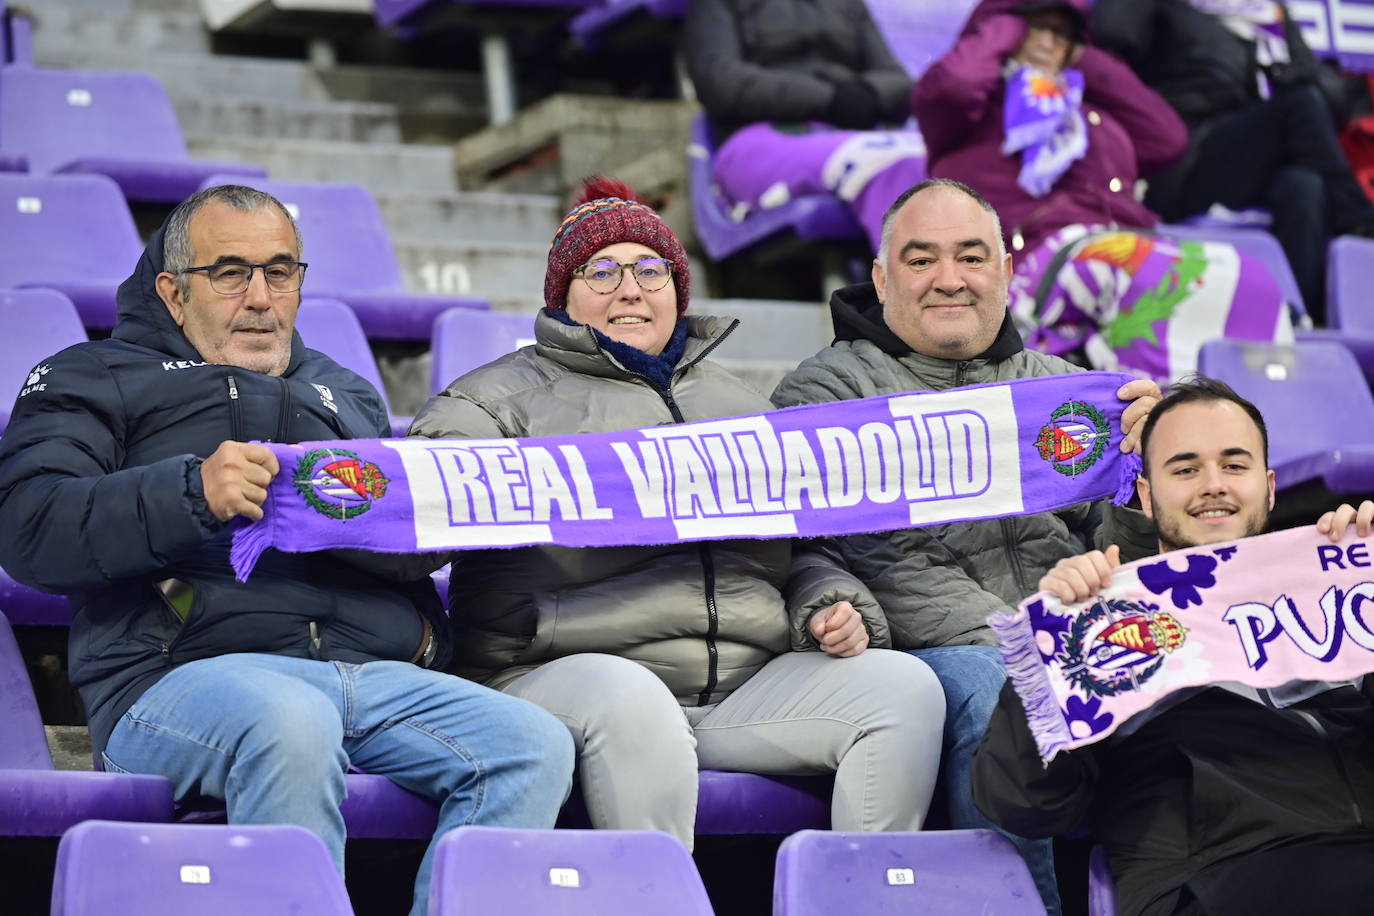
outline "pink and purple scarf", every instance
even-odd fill
[[[1046,592],[1023,601],[1015,615],[995,615],[990,619],[1013,684],[1023,703],[1042,759],[1048,761],[1059,752],[1099,742],[1176,692],[1190,688],[1236,685],[1263,690],[1297,682],[1338,682],[1374,671],[1374,559],[1370,541],[1349,536],[1335,545],[1312,526],[1178,551],[1119,567],[1110,586],[1099,598],[1067,607]]]
[[[402,553],[546,544],[591,547],[737,538],[804,537],[890,530],[936,523],[1042,512],[1108,496],[1129,497],[1140,461],[1119,451],[1122,403],[1114,393],[1130,377],[1112,373],[1082,373],[927,393],[905,394],[786,409],[750,416],[606,433],[518,439],[401,439],[269,444],[283,468],[268,488],[263,519],[236,530],[230,557],[242,580],[265,548],[299,552],[346,547]]]

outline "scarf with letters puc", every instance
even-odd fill
[[[1122,403],[1115,391],[1132,377],[1113,373],[1080,373],[927,393],[904,394],[784,409],[756,415],[604,433],[514,439],[356,440],[286,444],[268,443],[283,468],[269,486],[262,519],[236,529],[230,555],[237,575],[245,580],[262,550],[313,551],[343,547],[398,553],[552,544],[579,547],[656,544],[729,538],[805,537],[891,530],[935,523],[1035,513],[1108,496],[1129,498],[1140,460],[1120,452]]]
[[[1072,164],[1086,154],[1089,142],[1085,119],[1081,111],[1085,78],[1080,70],[1067,69],[1056,75],[1046,73],[1034,67],[1009,63],[1005,74],[1006,88],[1004,107],[1004,141],[1000,151],[1007,156],[1018,152],[1022,155],[1022,166],[1017,183],[1032,197],[1044,197]]]
[[[1046,592],[1023,601],[1015,615],[996,614],[990,619],[1012,683],[1022,701],[1042,759],[1103,740],[1135,717],[1147,717],[1168,706],[1165,699],[1191,688],[1214,686],[1293,690],[1297,682],[1341,682],[1374,670],[1374,560],[1370,542],[1349,534],[1335,545],[1311,526],[1233,541],[1185,549],[1119,567],[1109,587],[1098,598],[1067,607]]]

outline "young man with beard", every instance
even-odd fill
[[[1098,744],[1058,754],[1046,765],[1041,762],[1020,699],[1008,684],[972,766],[974,803],[1002,827],[1029,836],[1053,836],[1086,827],[1106,850],[1117,887],[1119,915],[1291,913],[1313,908],[1325,914],[1367,912],[1374,889],[1374,769],[1374,707],[1356,683],[1293,682],[1265,691],[1228,683],[1175,693]],[[1201,378],[1176,386],[1146,419],[1140,443],[1145,470],[1137,485],[1143,509],[1155,520],[1161,552],[1248,537],[1263,532],[1274,501],[1274,473],[1267,466],[1267,433],[1259,411],[1222,382]],[[1117,547],[1063,559],[1040,580],[1039,587],[1070,603],[1086,600],[1106,586],[1119,559]],[[1374,503],[1366,501],[1357,509],[1347,504],[1322,516],[1316,528],[1333,541],[1341,540],[1352,522],[1360,538],[1374,529]]]

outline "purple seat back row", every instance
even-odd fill
[[[489,303],[480,299],[407,292],[391,239],[375,199],[364,186],[348,183],[320,183],[249,179],[231,175],[207,176],[201,187],[240,182],[275,196],[293,213],[304,239],[304,258],[309,264],[303,294],[311,298],[334,298],[349,304],[370,339],[428,340],[435,318],[448,308],[489,309]]]
[[[343,881],[323,841],[305,828],[285,825],[221,826],[165,824],[132,824],[95,819],[68,830],[58,846],[51,910],[52,916],[168,916],[191,913],[201,916],[290,913],[299,916],[352,916],[353,912]]]
[[[78,822],[98,817],[129,821],[170,821],[173,813],[171,784],[165,777],[55,770],[27,671],[7,618],[0,612],[0,836],[58,836]]]
[[[193,192],[208,174],[231,172],[241,177],[265,175],[265,170],[255,165],[190,159],[170,101],[156,77],[140,72],[68,71],[26,67],[7,67],[0,71],[0,154],[25,156],[30,170],[36,173],[91,173],[108,175],[116,181],[128,199],[175,204]]]
[[[1008,839],[990,830],[958,830],[902,833],[847,833],[805,830],[788,837],[778,851],[774,884],[774,916],[833,916],[838,913],[1000,914],[1004,916],[1044,916],[1046,911],[1025,862]]]
[[[711,916],[713,911],[691,855],[674,837],[655,831],[524,830],[471,826],[455,829],[443,839],[436,850],[428,910],[429,916],[464,916],[493,913],[594,914],[601,916]]]
[[[114,326],[116,290],[142,255],[143,245],[121,191],[111,179],[97,175],[50,176],[0,173],[0,238],[7,240],[0,248],[0,287],[48,287],[64,293],[75,305],[83,323],[88,328],[108,329]]]

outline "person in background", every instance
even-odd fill
[[[1285,251],[1310,314],[1319,324],[1324,319],[1326,243],[1338,234],[1374,235],[1374,204],[1362,193],[1338,144],[1335,123],[1322,86],[1322,72],[1285,5],[1273,0],[1099,0],[1092,9],[1092,27],[1096,42],[1120,55],[1172,106],[1189,126],[1188,152],[1171,170],[1152,181],[1145,201],[1170,222],[1204,212],[1214,203],[1235,210],[1262,206],[1272,212],[1272,231]]]
[[[693,0],[688,9],[683,41],[688,70],[700,100],[711,120],[718,146],[713,162],[715,180],[741,216],[779,206],[800,195],[830,193],[847,203],[876,251],[884,209],[898,193],[925,177],[925,149],[917,132],[901,127],[909,118],[907,99],[912,80],[895,59],[862,0]]]
[[[1228,336],[1259,340],[1292,339],[1288,311],[1269,271],[1228,244],[1168,239],[1154,232],[1160,218],[1137,199],[1137,182],[1160,173],[1184,154],[1188,143],[1186,126],[1165,101],[1122,62],[1089,41],[1086,0],[984,0],[974,8],[956,45],[924,74],[912,92],[912,104],[929,150],[931,174],[973,185],[997,208],[1015,264],[1008,305],[1030,348],[1064,356],[1097,369],[1129,371],[1165,382],[1195,370],[1198,345],[1220,327]]]

